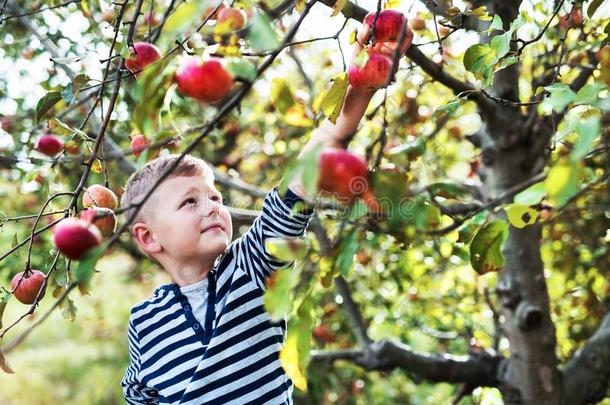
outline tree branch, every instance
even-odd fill
[[[582,348],[574,354],[565,367],[563,371],[563,394],[566,404],[583,404],[596,403],[605,397],[610,379],[610,310],[603,319],[598,329]]]
[[[330,362],[338,360],[350,361],[368,370],[374,370],[387,371],[395,369],[404,370],[431,381],[438,382],[463,383],[471,384],[477,386],[496,387],[499,383],[496,377],[498,368],[505,359],[501,356],[488,352],[482,352],[472,353],[468,356],[458,356],[447,354],[416,353],[407,345],[384,339],[372,343],[370,355],[361,350],[319,351],[311,351],[311,363]]]

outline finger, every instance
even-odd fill
[[[361,30],[359,30],[357,37],[357,42],[362,46],[364,46],[370,35],[370,25],[369,27],[366,23]]]

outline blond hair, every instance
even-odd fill
[[[136,207],[127,208],[134,204],[136,204],[141,201],[161,175],[178,160],[180,154],[169,154],[157,158],[149,162],[140,169],[132,174],[127,181],[124,188],[124,192],[121,197],[121,207],[125,209],[124,214],[126,218],[129,218]],[[187,154],[179,161],[177,165],[172,171],[163,181],[180,176],[192,176],[203,175],[212,184],[214,180],[214,173],[204,160]],[[147,223],[156,203],[158,197],[154,191],[138,212],[132,224],[139,222]]]

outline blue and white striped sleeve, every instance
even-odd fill
[[[266,196],[263,205],[262,213],[254,221],[249,230],[233,244],[238,265],[252,278],[261,289],[265,289],[265,281],[274,271],[292,263],[281,261],[270,255],[265,246],[265,239],[270,238],[303,238],[309,221],[314,213],[313,209],[304,206],[304,201],[288,187],[285,196],[281,196],[276,185]]]
[[[128,330],[129,353],[130,363],[126,370],[121,383],[125,399],[127,404],[132,404],[136,405],[145,404],[159,404],[159,399],[157,391],[153,388],[146,386],[139,381],[138,377],[140,365],[139,340],[135,328],[130,318]]]

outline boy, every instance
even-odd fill
[[[298,177],[291,181],[284,196],[274,187],[265,198],[262,212],[246,233],[232,243],[232,227],[229,213],[222,203],[222,196],[214,186],[212,171],[202,160],[187,155],[145,203],[130,229],[137,244],[147,255],[159,263],[171,277],[172,283],[157,287],[152,297],[132,307],[128,330],[130,363],[121,382],[127,404],[265,404],[292,404],[293,385],[278,359],[286,331],[285,322],[273,323],[263,308],[264,281],[280,267],[290,265],[271,256],[265,249],[265,239],[271,237],[302,237],[313,212],[312,206],[295,213],[292,208],[311,200]],[[349,86],[342,111],[334,125],[327,120],[315,131],[298,158],[319,144],[330,147],[340,147],[356,129],[376,89],[354,89]],[[121,201],[123,207],[128,206],[148,191],[156,179],[178,156],[169,155],[155,159],[131,176],[126,185]]]

